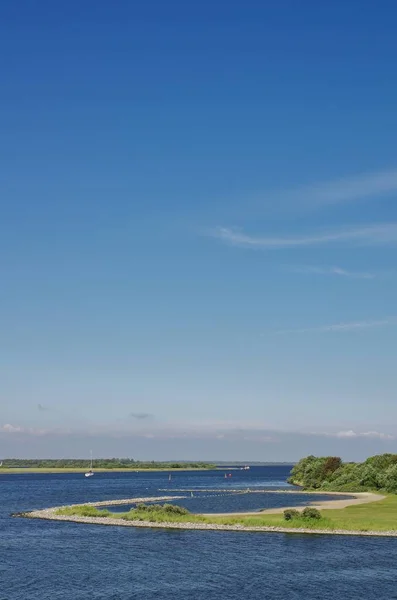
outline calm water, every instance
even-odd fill
[[[257,509],[261,507],[301,503],[302,497],[289,494],[254,494],[238,495],[215,491],[222,488],[285,489],[288,469],[284,467],[258,467],[246,472],[234,471],[231,480],[225,480],[220,472],[176,473],[170,483],[165,473],[134,474],[98,474],[87,480],[81,474],[41,475],[31,474],[0,476],[0,600],[129,600],[133,599],[196,600],[239,600],[243,598],[258,600],[316,599],[321,600],[391,600],[397,597],[397,539],[388,539],[222,532],[208,532],[153,530],[136,530],[132,528],[95,526],[11,518],[9,513],[61,504],[148,495],[162,495],[164,490],[196,489],[195,497],[180,501],[193,510],[213,510],[216,505],[222,510]]]

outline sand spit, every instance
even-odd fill
[[[127,499],[106,500],[97,502],[85,502],[84,505],[87,506],[93,506],[97,507],[104,506],[109,506],[124,505],[142,503],[158,502],[161,501],[167,502],[172,500],[183,499],[187,497],[184,495],[175,495],[171,496],[170,495],[166,496],[152,497],[147,497]],[[58,507],[56,510],[59,508],[66,508],[64,507]]]
[[[386,537],[397,537],[397,531],[360,531],[338,530],[327,530],[270,526],[246,526],[237,524],[231,525],[204,523],[175,523],[171,522],[157,523],[146,521],[127,521],[120,519],[108,517],[89,517],[60,515],[56,512],[64,506],[32,511],[18,514],[13,516],[39,519],[110,526],[182,530],[198,530],[260,532],[275,533],[308,534]],[[367,493],[356,493],[355,497],[338,501],[332,501],[325,502],[327,508],[343,508],[351,504],[358,504],[381,500],[383,496]],[[137,498],[86,503],[92,506],[105,506],[165,501],[182,498],[180,496],[165,496],[161,497]],[[271,509],[263,512],[279,512],[286,509]],[[317,505],[324,508],[324,502]],[[336,494],[331,495],[346,495],[342,493]],[[235,513],[241,516],[242,513]],[[337,502],[341,504],[335,506]],[[232,515],[228,512],[227,516]]]
[[[358,531],[336,530],[327,530],[299,529],[284,527],[257,527],[253,526],[213,524],[201,523],[157,523],[142,521],[124,521],[119,519],[104,517],[94,517],[64,516],[55,514],[57,509],[53,508],[30,512],[19,516],[49,520],[64,521],[95,525],[115,526],[160,529],[187,530],[199,530],[260,532],[307,534],[338,535],[349,535],[388,537],[397,537],[397,531]]]

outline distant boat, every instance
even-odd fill
[[[169,481],[171,481],[172,477],[170,473],[169,476]]]
[[[245,467],[241,467],[241,470],[250,470],[250,467],[248,466],[243,466]]]
[[[92,449],[91,451],[91,456],[90,467],[89,471],[85,473],[85,477],[92,477],[94,475],[93,468]]]

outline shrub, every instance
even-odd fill
[[[302,517],[306,519],[320,519],[321,515],[320,511],[313,507],[305,507],[303,511],[302,512]]]
[[[130,514],[146,513],[148,516],[153,515],[186,515],[190,512],[185,508],[181,506],[169,504],[154,504],[150,505],[144,504],[137,504],[136,507],[130,510]]]
[[[168,504],[164,504],[161,508],[165,513],[179,515],[185,515],[189,513],[189,511],[185,508],[181,506]]]
[[[294,509],[286,509],[283,514],[286,521],[289,521],[300,517],[301,513],[298,510]]]

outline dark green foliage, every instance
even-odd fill
[[[321,519],[321,515],[320,511],[313,507],[307,507],[306,506],[302,512],[302,517],[305,519]]]
[[[300,519],[311,520],[317,520],[321,519],[321,515],[320,511],[313,507],[307,507],[304,508],[302,512],[295,509],[288,509],[284,510],[284,520],[288,521]]]
[[[157,520],[163,520],[189,515],[189,511],[185,507],[168,504],[153,504],[149,505],[145,504],[137,504],[135,508],[132,509],[121,518],[125,520],[145,520],[154,522]]]
[[[164,503],[163,505],[159,504],[152,504],[148,505],[143,503],[138,503],[136,507],[130,510],[130,513],[139,512],[152,513],[156,513],[160,512],[169,514],[180,515],[184,515],[189,514],[189,511],[185,508],[181,506]]]
[[[382,475],[380,479],[380,483],[385,490],[390,493],[397,493],[397,463],[388,467]]]
[[[286,521],[289,521],[300,517],[300,513],[298,510],[294,509],[286,509],[283,514]]]
[[[329,457],[325,459],[324,468],[324,476],[328,476],[332,474],[339,469],[342,465],[342,461],[340,457]]]
[[[307,489],[318,489],[330,491],[346,491],[356,492],[374,490],[383,490],[390,493],[397,493],[397,454],[385,454],[371,457],[362,463],[343,463],[339,457],[318,457],[310,456],[303,459],[294,466],[290,475],[289,482],[303,487]]]
[[[368,458],[364,463],[373,467],[377,470],[384,470],[389,467],[397,464],[397,455],[388,453],[381,455],[376,455]]]

